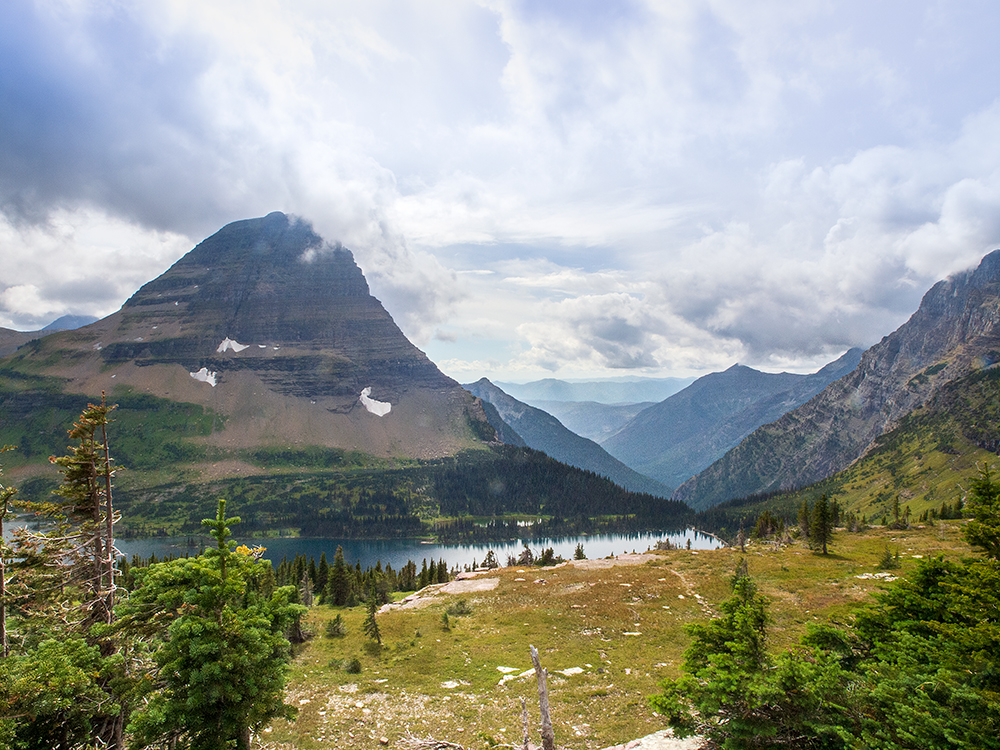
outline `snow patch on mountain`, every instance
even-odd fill
[[[243,345],[227,337],[226,337],[217,348],[217,353],[223,353],[230,349],[238,353],[246,348],[250,345]]]
[[[378,401],[370,398],[371,387],[365,387],[360,395],[360,400],[364,407],[371,413],[381,417],[387,414],[391,411],[391,403]]]
[[[207,367],[203,367],[198,371],[189,373],[191,377],[198,381],[207,383],[213,387],[217,384],[216,380],[217,372],[213,371],[212,372],[208,371]]]

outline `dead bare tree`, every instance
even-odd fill
[[[521,696],[522,718],[523,741],[522,750],[530,750],[529,745],[529,721],[525,698]]]
[[[555,750],[554,732],[552,726],[549,711],[547,684],[547,671],[541,667],[539,656],[536,648],[532,645],[529,646],[537,678],[541,718],[541,734],[543,750]]]
[[[8,657],[9,649],[6,618],[7,604],[5,557],[7,553],[6,544],[4,537],[4,521],[8,514],[10,502],[16,493],[18,489],[5,487],[0,483],[0,657]],[[5,445],[0,450],[2,452],[13,450],[14,446]]]

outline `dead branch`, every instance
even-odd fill
[[[429,737],[422,738],[409,734],[400,741],[401,746],[410,750],[466,750],[461,745]]]
[[[555,750],[554,733],[550,719],[547,688],[547,671],[541,667],[537,649],[533,645],[529,646],[537,678],[540,705],[542,746],[543,750]]]

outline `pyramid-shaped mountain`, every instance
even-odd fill
[[[925,295],[917,311],[905,324],[864,353],[857,368],[832,384],[813,399],[770,424],[762,426],[708,468],[679,487],[673,497],[699,510],[738,497],[805,486],[836,473],[867,453],[879,437],[894,428],[902,418],[931,400],[945,385],[1000,362],[1000,249],[987,255],[977,268],[937,283]]]
[[[362,451],[379,457],[441,457],[478,444],[492,433],[480,403],[444,374],[404,336],[380,302],[370,294],[366,280],[348,249],[324,242],[306,222],[275,212],[264,217],[231,223],[193,249],[159,277],[143,286],[113,315],[81,329],[53,334],[21,348],[10,361],[10,368],[58,377],[64,391],[99,397],[101,392],[120,393],[122,388],[174,401],[201,405],[221,417],[206,441],[230,449],[266,445],[314,445]]]

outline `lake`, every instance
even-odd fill
[[[483,560],[490,549],[494,550],[501,565],[505,564],[509,555],[517,556],[523,548],[523,541],[488,544],[439,544],[410,539],[367,540],[343,539],[294,538],[247,539],[248,546],[259,544],[266,547],[264,557],[276,565],[283,558],[291,559],[300,554],[313,557],[318,562],[322,553],[332,563],[338,545],[343,547],[345,560],[352,565],[359,561],[363,570],[380,562],[397,570],[411,560],[420,566],[423,559],[437,561],[443,559],[449,567],[463,567]],[[658,541],[667,540],[684,548],[690,539],[691,549],[713,549],[722,545],[716,537],[692,529],[657,533],[613,534],[526,540],[535,553],[551,547],[565,559],[572,559],[577,544],[583,544],[587,558],[596,558],[633,551],[642,552],[654,546]],[[161,558],[170,555],[197,554],[203,545],[208,546],[215,542],[207,538],[147,538],[115,540],[117,548],[130,559],[135,554],[145,557],[154,554]]]

